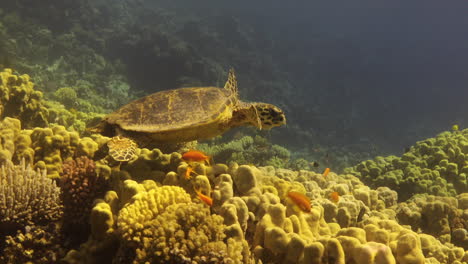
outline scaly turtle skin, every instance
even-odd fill
[[[89,130],[93,132],[97,132],[110,137],[116,136],[129,137],[141,145],[147,145],[150,141],[152,145],[181,143],[201,139],[211,138],[222,134],[233,127],[242,126],[255,126],[260,129],[268,129],[285,124],[286,120],[284,113],[276,106],[264,103],[249,103],[241,102],[238,97],[237,81],[233,70],[231,69],[224,88],[210,87],[198,87],[182,88],[157,92],[131,102],[105,117],[98,126]],[[120,147],[118,152],[115,144],[110,146],[112,156],[121,158],[129,156],[120,154],[126,148]]]

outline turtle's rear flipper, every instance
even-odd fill
[[[100,160],[104,158],[108,155],[109,151],[107,144],[104,144],[94,153],[93,160]]]
[[[114,126],[110,125],[106,122],[105,121],[101,121],[96,124],[96,121],[94,120],[87,124],[88,127],[87,127],[85,131],[89,134],[91,134],[98,133],[108,137],[111,137],[117,134],[116,133]]]

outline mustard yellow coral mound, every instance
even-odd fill
[[[174,152],[170,154],[166,154],[162,153],[159,149],[153,149],[151,150],[144,148],[136,150],[136,158],[129,161],[121,166],[121,170],[129,173],[134,180],[155,179],[160,179],[161,181],[165,174],[165,172],[172,171],[176,171],[177,167],[181,160],[181,154]]]
[[[202,203],[192,203],[190,195],[178,186],[166,186],[158,187],[154,182],[149,180],[140,185],[128,179],[124,184],[134,190],[134,195],[124,207],[120,210],[117,225],[119,233],[124,240],[120,248],[126,247],[130,250],[135,250],[135,257],[132,263],[143,263],[147,261],[153,263],[243,263],[243,239],[226,238],[224,220],[220,215],[211,215],[209,207]]]
[[[31,141],[27,131],[21,131],[21,122],[17,119],[7,117],[0,122],[0,162],[3,162],[7,160],[11,160],[18,163],[24,158],[28,164],[32,162],[34,158],[34,152],[31,147]]]
[[[38,161],[37,167],[46,168],[48,176],[52,178],[59,178],[62,171],[62,162],[68,158],[72,158],[79,143],[79,136],[77,132],[68,132],[64,126],[55,126],[51,128],[35,128],[32,132],[30,136],[35,154],[35,161]]]
[[[203,204],[187,203],[172,204],[161,214],[151,221],[147,227],[147,236],[143,240],[141,246],[137,249],[134,263],[145,263],[146,261],[154,263],[242,263],[242,242],[239,247],[237,241],[229,238],[227,245],[223,240],[227,237],[224,233],[223,217],[216,215],[210,215],[210,209]]]
[[[18,164],[23,158],[29,164],[33,164],[35,168],[47,169],[47,175],[51,178],[59,178],[62,171],[62,162],[70,158],[77,156],[85,156],[92,158],[99,148],[103,145],[102,141],[106,139],[97,135],[94,139],[88,137],[80,138],[78,132],[69,131],[63,126],[56,125],[46,128],[22,129],[22,122],[18,119],[7,117],[0,122],[0,161],[11,160]]]
[[[178,203],[191,203],[191,196],[181,188],[176,186],[164,186],[160,187],[154,186],[154,188],[147,191],[142,191],[134,195],[129,203],[120,210],[118,218],[118,227],[121,232],[123,237],[125,240],[139,243],[142,242],[142,238],[146,236],[147,226],[156,216],[164,212],[168,206]]]
[[[13,73],[12,69],[4,69],[0,74],[0,118],[3,118],[7,116],[20,119],[25,127],[30,128],[36,126],[45,126],[47,123],[47,111],[42,102],[42,92],[33,90],[34,84],[30,81],[30,77],[26,74],[22,75],[18,75]]]

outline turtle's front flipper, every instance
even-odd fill
[[[109,155],[114,159],[117,161],[128,161],[132,159],[134,157],[136,149],[137,149],[137,145],[132,139],[120,136],[116,136],[112,138],[107,142],[107,145],[109,149]]]

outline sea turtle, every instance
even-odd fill
[[[228,79],[224,88],[212,87],[192,87],[161,91],[146,96],[131,102],[105,117],[96,127],[89,129],[93,132],[97,132],[110,137],[119,136],[108,144],[111,156],[118,160],[128,160],[131,152],[126,147],[122,147],[119,142],[135,148],[133,144],[125,142],[125,138],[133,139],[139,146],[146,146],[149,142],[153,146],[172,144],[194,141],[194,140],[211,138],[222,134],[231,128],[239,126],[254,126],[260,129],[268,129],[285,124],[287,120],[282,110],[273,105],[265,103],[249,103],[240,101],[238,97],[238,91],[236,78],[233,68],[228,73]]]

